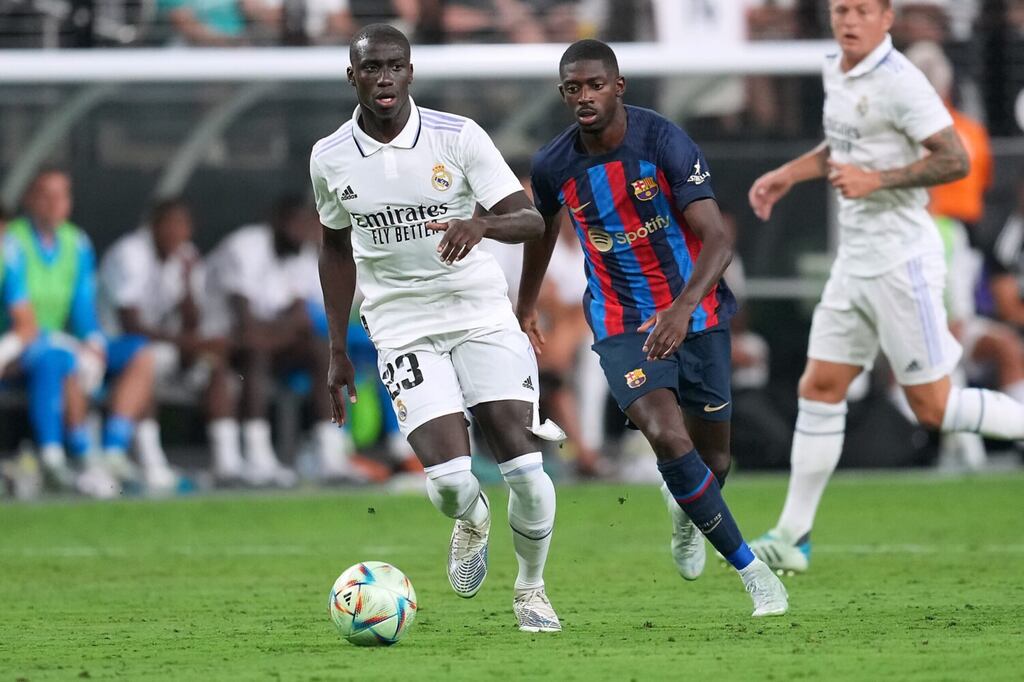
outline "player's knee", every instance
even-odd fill
[[[645,434],[654,451],[656,456],[659,461],[669,460],[677,457],[693,449],[693,444],[689,437],[681,430],[672,426],[666,427],[659,424],[653,424],[646,429]]]
[[[720,486],[724,486],[725,481],[731,469],[731,455],[730,451],[714,450],[700,452],[702,458],[717,480]]]
[[[798,389],[799,397],[809,400],[828,403],[837,403],[845,398],[845,387],[841,386],[832,376],[818,372],[804,372],[799,381]]]
[[[912,410],[919,423],[927,428],[936,429],[940,429],[942,426],[946,405],[940,401],[932,398],[918,399],[907,396]]]

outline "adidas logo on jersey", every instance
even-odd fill
[[[356,199],[358,196],[349,184],[343,191],[341,195],[341,200],[349,200]]]
[[[916,359],[911,361],[904,371],[908,373],[913,372],[920,371],[921,367]]]
[[[532,377],[528,377],[522,382],[522,386],[530,390],[534,390],[534,386],[532,381]]]

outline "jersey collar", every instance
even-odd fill
[[[882,42],[870,53],[855,66],[843,75],[847,78],[856,78],[868,74],[876,68],[887,58],[894,48],[891,36],[887,33]],[[842,74],[840,63],[842,59],[841,53],[837,63]]]
[[[381,142],[366,134],[359,125],[360,108],[358,104],[353,112],[352,121],[353,140],[363,157],[369,157],[386,147],[390,147],[406,149],[412,149],[417,143],[420,133],[421,122],[418,108],[410,95],[409,100],[411,109],[409,118],[405,127],[395,138],[388,143]]]

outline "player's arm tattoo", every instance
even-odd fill
[[[969,161],[965,150],[953,127],[948,127],[926,139],[921,144],[930,152],[923,158],[906,166],[881,172],[880,177],[883,188],[891,189],[896,188],[925,187],[948,183],[964,177],[969,172]]]

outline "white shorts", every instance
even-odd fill
[[[402,434],[407,436],[418,427],[431,420],[449,414],[459,414],[480,403],[502,400],[519,400],[533,403],[536,416],[539,385],[536,359],[528,337],[519,329],[501,325],[424,337],[398,349],[378,348],[378,367],[382,380],[389,391]]]
[[[962,353],[961,346],[949,330],[944,306],[945,264],[941,254],[914,258],[876,277],[859,277],[846,274],[839,262],[834,267],[813,317],[808,350],[808,358],[871,368],[879,349],[886,355],[899,384],[906,386],[930,383],[950,374],[957,364]]]

